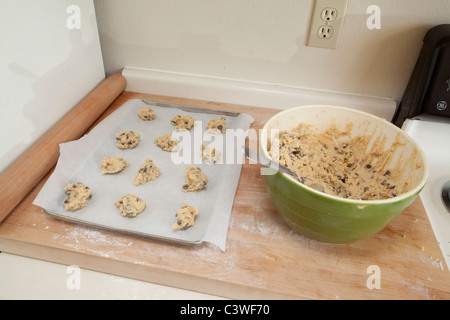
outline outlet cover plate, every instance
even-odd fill
[[[308,46],[322,48],[337,49],[341,33],[348,2],[348,0],[315,0],[314,2],[311,19],[308,37],[306,45]],[[325,27],[327,29],[332,28],[332,37],[324,36],[323,31]],[[331,17],[335,19],[327,19],[324,17]]]

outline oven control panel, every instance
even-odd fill
[[[444,116],[450,117],[450,46],[446,46],[439,50],[435,65],[430,81],[429,88],[425,97],[423,107],[423,112],[428,114]]]

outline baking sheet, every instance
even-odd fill
[[[225,249],[229,219],[240,174],[243,154],[239,149],[239,139],[234,136],[211,134],[206,131],[208,120],[219,117],[221,113],[227,116],[226,124],[231,133],[246,131],[254,119],[249,115],[216,110],[202,109],[135,99],[127,102],[98,125],[88,134],[78,140],[66,143],[60,145],[60,156],[55,170],[33,202],[55,217],[91,226],[188,244],[199,244],[205,241],[218,246],[221,250]],[[66,183],[81,182],[93,189],[92,197],[83,209],[73,212],[64,210],[63,201],[66,195],[63,189]],[[146,201],[146,209],[135,218],[122,217],[113,203],[126,194],[134,194]],[[205,190],[184,193],[181,188],[185,181],[185,174],[187,166],[199,166],[209,179]],[[175,220],[175,214],[183,202],[195,206],[200,210],[194,226],[185,230],[175,230],[171,228]],[[138,186],[134,186],[134,179],[140,166],[147,158],[151,158],[162,173],[157,179]],[[130,165],[120,173],[108,175],[101,175],[100,163],[103,158],[108,157],[123,157]],[[136,148],[123,150],[116,146],[116,134],[126,129],[138,132],[141,136],[139,144]],[[153,143],[154,139],[168,132],[179,139],[179,152],[165,152]],[[177,115],[191,115],[197,122],[190,131],[176,131],[170,120]],[[215,164],[206,163],[200,158],[202,144],[214,146],[221,151],[221,156]],[[156,112],[156,119],[151,121],[142,121],[137,114],[138,110],[149,104]]]

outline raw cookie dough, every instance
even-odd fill
[[[124,130],[116,135],[117,145],[119,148],[124,149],[129,149],[134,148],[138,145],[140,137],[140,134],[136,132],[128,130]]]
[[[220,151],[219,151],[211,146],[209,145],[205,147],[202,143],[202,151],[201,149],[202,154],[202,158],[204,161],[212,164],[216,162],[220,156]]]
[[[115,206],[119,209],[119,211],[122,216],[131,217],[135,217],[142,212],[146,208],[146,204],[144,200],[135,195],[129,194],[128,194],[124,196],[119,200],[115,202]]]
[[[199,167],[187,167],[187,170],[185,174],[186,181],[187,183],[182,186],[182,191],[185,192],[195,191],[199,191],[205,188],[208,181],[208,180],[207,176],[203,173]]]
[[[78,182],[76,183],[67,184],[64,189],[68,195],[63,202],[65,209],[69,211],[73,211],[81,209],[85,206],[92,195],[93,190],[83,184],[83,183]]]
[[[207,128],[206,127],[207,132],[219,134],[224,134],[226,131],[226,118],[225,116],[221,116],[221,118],[217,118],[209,120]]]
[[[394,197],[408,191],[410,184],[410,180],[401,178],[402,172],[387,168],[393,150],[384,151],[384,145],[385,141],[384,137],[378,137],[368,150],[369,142],[374,139],[371,135],[362,135],[351,137],[351,125],[343,130],[337,130],[336,125],[332,125],[321,132],[313,131],[312,127],[302,123],[296,128],[290,131],[280,133],[279,140],[275,139],[269,152],[273,160],[297,172],[307,186],[328,194],[345,198],[361,200],[367,200],[386,199]]]
[[[139,117],[143,120],[146,121],[150,121],[155,119],[156,117],[156,112],[150,107],[142,107],[138,112]]]
[[[134,185],[139,185],[144,184],[149,181],[155,180],[160,174],[161,173],[160,169],[156,167],[152,160],[152,159],[149,158],[145,160],[145,161],[140,167],[137,175],[134,182]]]
[[[102,170],[101,173],[104,174],[111,174],[119,172],[123,170],[130,165],[121,157],[116,157],[118,158],[112,157],[105,157],[101,162],[100,166]]]
[[[177,115],[171,120],[171,124],[177,127],[177,130],[189,130],[194,126],[195,120],[195,119],[190,116],[186,115],[185,116]]]
[[[199,211],[198,208],[189,205],[183,202],[180,209],[176,212],[175,221],[176,222],[172,225],[173,229],[184,230],[194,225],[194,221],[196,216],[197,216]]]
[[[159,137],[154,140],[154,142],[157,146],[161,147],[164,151],[170,151],[168,152],[177,151],[178,141],[171,136],[171,134],[166,134],[164,135]]]

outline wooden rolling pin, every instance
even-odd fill
[[[0,222],[6,217],[47,173],[51,170],[58,160],[59,154],[59,144],[80,138],[94,122],[118,96],[122,93],[126,86],[126,80],[121,74],[113,74],[100,83],[90,94],[77,105],[44,136],[38,141],[20,158],[5,171],[0,177]]]

